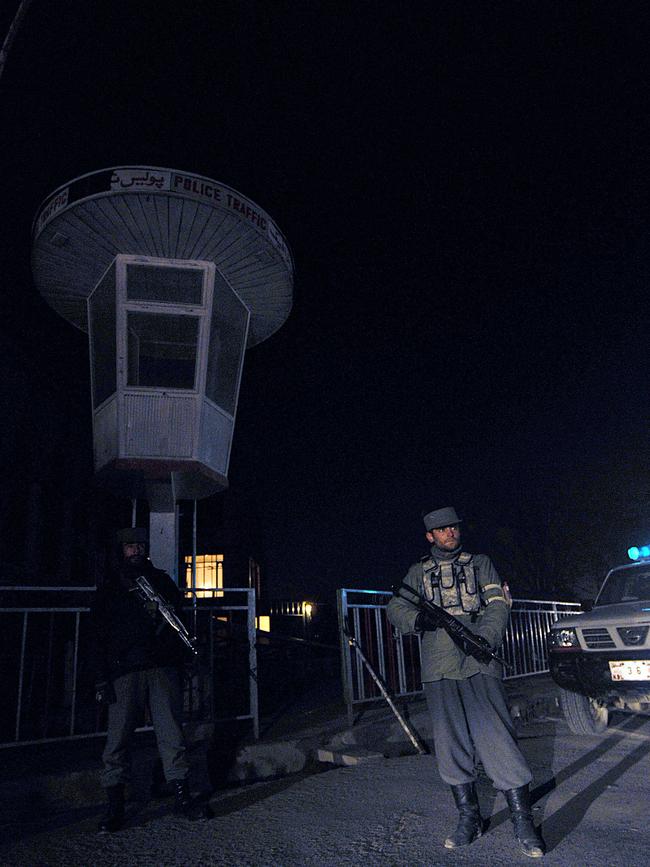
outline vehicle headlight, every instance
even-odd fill
[[[579,648],[579,643],[575,629],[570,627],[564,627],[551,630],[548,634],[548,647],[554,649],[558,649]]]

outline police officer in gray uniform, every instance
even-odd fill
[[[168,574],[154,567],[146,555],[148,532],[143,528],[126,528],[118,533],[121,558],[120,566],[98,591],[91,611],[94,635],[97,701],[108,704],[108,734],[103,756],[104,769],[101,775],[101,783],[107,794],[108,809],[99,826],[101,832],[114,832],[122,826],[125,812],[124,789],[130,778],[130,747],[133,733],[146,701],[149,706],[166,780],[173,787],[175,795],[174,811],[192,820],[211,817],[209,806],[196,802],[190,795],[188,782],[189,770],[182,728],[182,668],[186,658],[184,647],[174,630],[165,623],[155,602],[143,601],[136,591],[136,578],[144,576],[158,596],[180,613],[182,594]]]
[[[446,848],[453,849],[473,843],[482,833],[483,825],[476,793],[476,758],[480,761],[496,789],[503,791],[510,810],[515,836],[523,853],[531,857],[542,857],[545,852],[544,843],[532,820],[529,791],[532,772],[517,745],[514,727],[507,707],[500,663],[479,652],[469,655],[438,623],[428,612],[419,610],[406,589],[397,593],[388,604],[388,616],[392,624],[403,633],[421,633],[422,680],[432,722],[436,756],[442,779],[450,785],[459,814],[458,827],[444,842]],[[502,588],[502,583],[489,557],[482,554],[469,554],[462,550],[459,519],[454,507],[444,507],[425,514],[424,521],[430,553],[410,568],[404,581],[421,596],[442,607],[474,632],[486,649],[496,650],[502,642],[509,618],[509,606]]]

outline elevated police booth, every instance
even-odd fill
[[[176,502],[181,499],[200,499],[227,487],[228,468],[245,349],[270,337],[286,320],[292,303],[293,263],[286,241],[269,215],[239,192],[208,178],[164,168],[130,166],[111,168],[84,175],[55,190],[39,208],[32,229],[32,268],[37,287],[49,305],[75,326],[89,332],[95,469],[98,479],[126,498],[147,498],[150,508],[151,554],[155,564],[176,575]]]

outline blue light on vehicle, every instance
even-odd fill
[[[650,558],[650,546],[646,546],[639,547],[635,546],[629,548],[627,552],[630,559],[634,561],[641,559]]]

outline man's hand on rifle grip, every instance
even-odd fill
[[[415,631],[420,633],[427,631],[435,631],[439,625],[438,620],[433,615],[426,611],[419,611],[416,617],[415,624]]]

